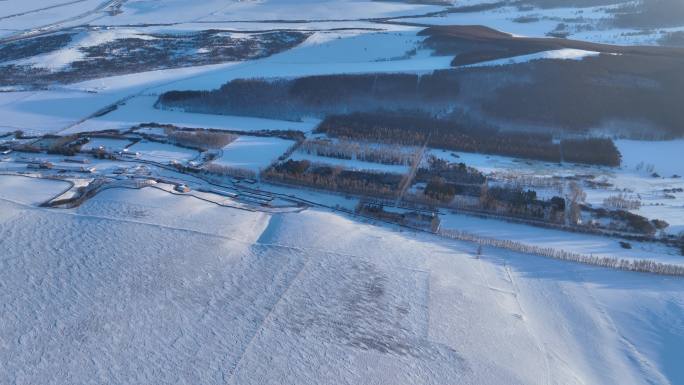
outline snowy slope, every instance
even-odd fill
[[[221,383],[260,384],[267,383],[526,384],[573,383],[600,384],[676,384],[683,376],[672,358],[682,354],[684,336],[679,319],[684,309],[684,282],[648,275],[618,272],[488,250],[480,260],[473,256],[474,246],[362,224],[327,212],[314,211],[274,216],[215,207],[205,202],[150,190],[109,190],[74,211],[41,210],[2,200],[0,212],[16,214],[10,220],[0,216],[1,245],[6,252],[0,260],[3,309],[0,383],[85,383],[96,379],[100,383]],[[40,223],[40,233],[31,232]]]

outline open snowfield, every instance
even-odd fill
[[[273,137],[241,136],[223,148],[220,157],[212,162],[214,164],[234,168],[249,170],[257,173],[267,168],[290,148],[296,142]]]
[[[379,3],[363,0],[344,0],[340,1],[324,0],[298,0],[229,1],[221,0],[214,0],[204,1],[200,4],[191,3],[181,0],[172,0],[161,3],[153,0],[135,0],[126,2],[122,8],[123,14],[105,18],[99,22],[115,25],[122,22],[143,24],[156,22],[161,18],[170,23],[197,21],[227,21],[236,20],[240,21],[297,20],[327,20],[360,19],[420,14],[440,9],[441,7],[426,5],[397,2],[383,2]]]
[[[94,21],[98,15],[97,13],[91,14],[90,12],[97,9],[104,3],[111,3],[98,0],[33,0],[29,1],[11,0],[6,0],[0,3],[0,37],[23,31],[28,31],[43,28],[48,26],[62,24],[67,25],[71,22],[76,21]]]
[[[1,200],[1,212],[15,215],[0,218],[3,254],[0,263],[4,315],[0,330],[1,383],[82,383],[94,380],[103,383],[255,383],[390,383],[533,384],[564,383],[675,384],[684,378],[676,359],[684,348],[684,282],[645,274],[624,273],[490,250],[480,259],[473,258],[474,246],[363,224],[321,210],[275,216],[222,208],[190,198],[149,190],[108,190],[78,209],[65,211],[40,209]]]
[[[141,141],[128,148],[131,153],[137,152],[140,153],[140,159],[148,160],[161,163],[166,163],[172,161],[186,162],[197,158],[200,154],[195,150],[194,150],[169,144],[147,141]]]
[[[21,13],[34,12],[38,9],[45,8],[56,8],[67,2],[62,0],[44,0],[40,1],[12,0],[3,0],[3,8],[0,12],[0,17],[9,17]],[[79,1],[83,3],[88,1]]]
[[[92,137],[86,144],[81,147],[81,151],[91,151],[100,148],[113,152],[122,151],[132,143],[131,141],[119,139],[96,137]]]
[[[117,95],[93,95],[82,92],[62,91],[50,91],[46,92],[20,92],[20,97],[7,103],[0,105],[0,115],[4,118],[0,125],[0,131],[7,132],[21,129],[30,134],[40,134],[50,132],[57,132],[92,114],[101,108],[116,101]]]
[[[25,204],[34,205],[38,205],[55,197],[70,188],[70,184],[64,181],[43,179],[20,176],[0,175],[0,199]]]
[[[187,113],[179,111],[155,109],[156,96],[140,96],[127,101],[125,105],[121,106],[114,111],[102,117],[89,120],[64,132],[84,132],[108,130],[126,130],[140,123],[172,124],[180,127],[193,128],[218,129],[241,132],[249,132],[265,130],[280,130],[284,131],[291,130],[306,132],[312,131],[320,121],[316,119],[311,119],[299,122],[254,118],[250,117],[230,116],[193,113]]]
[[[617,140],[616,144],[622,155],[622,164],[623,168],[635,170],[639,164],[646,165],[653,165],[654,171],[665,177],[670,177],[674,175],[684,176],[684,139],[675,140],[648,142],[633,140]]]

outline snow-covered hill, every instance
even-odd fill
[[[681,317],[684,313],[684,282],[650,275],[618,272],[486,249],[477,259],[473,245],[363,224],[322,210],[272,216],[216,207],[189,197],[176,197],[154,189],[106,191],[77,210],[59,211],[36,208],[2,195],[0,223],[2,254],[0,274],[3,320],[0,325],[2,382],[23,384],[106,383],[262,384],[266,383],[521,384],[676,384],[684,375],[676,360],[684,346]],[[4,181],[28,189],[35,187],[33,179]]]

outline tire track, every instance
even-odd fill
[[[75,4],[84,2],[89,0],[75,0],[50,6],[21,12],[4,16],[0,16],[0,21],[11,18],[18,17],[44,11],[62,7]]]

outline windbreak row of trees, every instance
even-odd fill
[[[440,235],[454,239],[478,243],[479,245],[500,248],[528,254],[533,254],[551,258],[622,270],[629,271],[678,276],[684,276],[684,266],[670,264],[658,262],[651,260],[629,260],[611,257],[589,255],[576,253],[564,250],[525,244],[519,242],[508,240],[503,240],[486,237],[482,237],[462,231],[448,229],[450,230],[440,230]]]
[[[311,139],[302,143],[298,149],[298,151],[303,153],[326,157],[351,160],[353,159],[370,162],[392,165],[410,165],[414,158],[418,149],[413,147],[408,147],[396,145],[390,146],[384,145],[380,146],[373,144],[342,140],[334,141],[327,139]]]
[[[643,216],[629,212],[623,209],[613,210],[608,210],[604,208],[592,208],[583,204],[582,209],[583,210],[590,212],[597,218],[601,218],[610,219],[609,228],[616,230],[630,232],[635,232],[641,234],[652,236],[659,230],[664,229],[670,225],[666,222],[661,220],[650,220]]]
[[[396,143],[406,145],[416,145],[426,143],[431,147],[460,151],[493,154],[555,162],[567,161],[578,163],[612,166],[620,166],[621,155],[611,139],[601,138],[566,139],[558,143],[553,141],[553,137],[548,134],[529,132],[502,131],[488,127],[476,126],[469,122],[465,123],[455,119],[440,119],[421,113],[399,113],[373,112],[329,116],[318,126],[317,131],[337,138]]]
[[[341,167],[332,167],[324,165],[314,164],[307,160],[296,161],[291,159],[277,164],[264,172],[261,176],[272,181],[287,183],[348,193],[382,197],[394,197],[399,189],[399,185],[402,179],[401,175],[388,173],[346,170]]]
[[[204,130],[182,130],[171,128],[165,128],[165,133],[171,143],[184,147],[187,147],[197,149],[201,151],[212,149],[221,149],[238,138],[237,135],[225,132]]]

